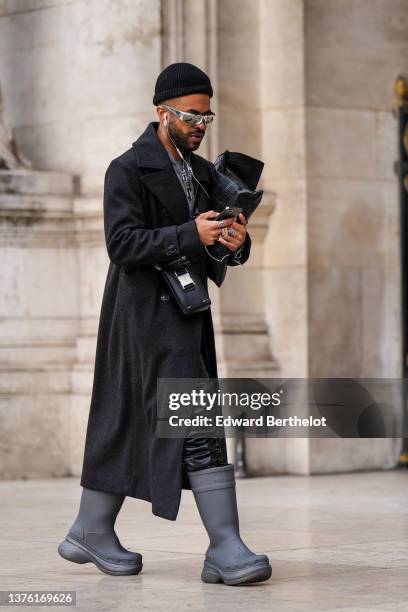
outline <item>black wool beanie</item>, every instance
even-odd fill
[[[200,69],[192,64],[184,62],[170,64],[158,76],[155,87],[155,93],[153,99],[153,104],[157,105],[165,100],[185,95],[196,93],[207,93],[211,97],[214,95],[209,77]]]

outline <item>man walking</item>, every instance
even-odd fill
[[[177,517],[182,489],[191,489],[210,540],[205,558],[202,581],[239,584],[269,579],[272,570],[267,556],[254,554],[240,538],[233,465],[228,463],[225,439],[200,437],[180,439],[159,438],[156,434],[157,378],[218,377],[213,326],[210,308],[185,317],[169,293],[155,264],[163,264],[183,255],[187,256],[206,289],[208,277],[220,286],[227,267],[245,263],[250,254],[251,242],[243,213],[236,219],[216,221],[211,199],[214,181],[212,164],[195,153],[214,117],[209,105],[213,92],[210,80],[203,71],[190,63],[175,63],[164,69],[157,79],[153,101],[157,108],[158,121],[151,122],[130,149],[111,161],[105,176],[104,195],[104,224],[106,244],[110,261],[103,296],[97,342],[94,377],[81,480],[82,494],[78,516],[58,549],[62,557],[77,563],[93,562],[102,571],[115,575],[137,574],[143,568],[141,555],[122,546],[114,530],[115,521],[126,495],[151,502],[153,514],[173,521]],[[222,262],[214,260],[206,248],[218,240],[231,252]]]

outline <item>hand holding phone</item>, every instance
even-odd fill
[[[230,218],[237,217],[243,210],[242,208],[238,207],[226,207],[218,216],[212,219],[214,221],[219,221]]]

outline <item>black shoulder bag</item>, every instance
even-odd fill
[[[183,255],[168,263],[164,264],[155,264],[155,268],[161,272],[164,279],[170,292],[184,315],[194,314],[208,309],[211,305],[211,301],[207,292],[199,276],[187,257]]]

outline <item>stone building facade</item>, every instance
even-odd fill
[[[22,152],[33,162],[34,170],[0,172],[1,333],[0,338],[0,478],[26,478],[80,473],[92,381],[99,310],[108,263],[103,234],[102,196],[104,172],[111,159],[126,150],[156,115],[152,102],[155,80],[162,67],[174,61],[191,61],[210,73],[215,92],[211,105],[217,116],[199,152],[212,160],[226,148],[256,156],[266,162],[262,182],[265,196],[249,227],[253,241],[252,259],[241,269],[230,269],[223,290],[211,289],[220,376],[289,377],[401,377],[400,240],[398,186],[394,168],[397,152],[397,127],[393,115],[395,78],[408,72],[408,3],[401,0],[1,0],[0,5],[0,77],[7,118]],[[249,474],[307,473],[394,468],[402,439],[283,439],[247,440],[247,466]]]

